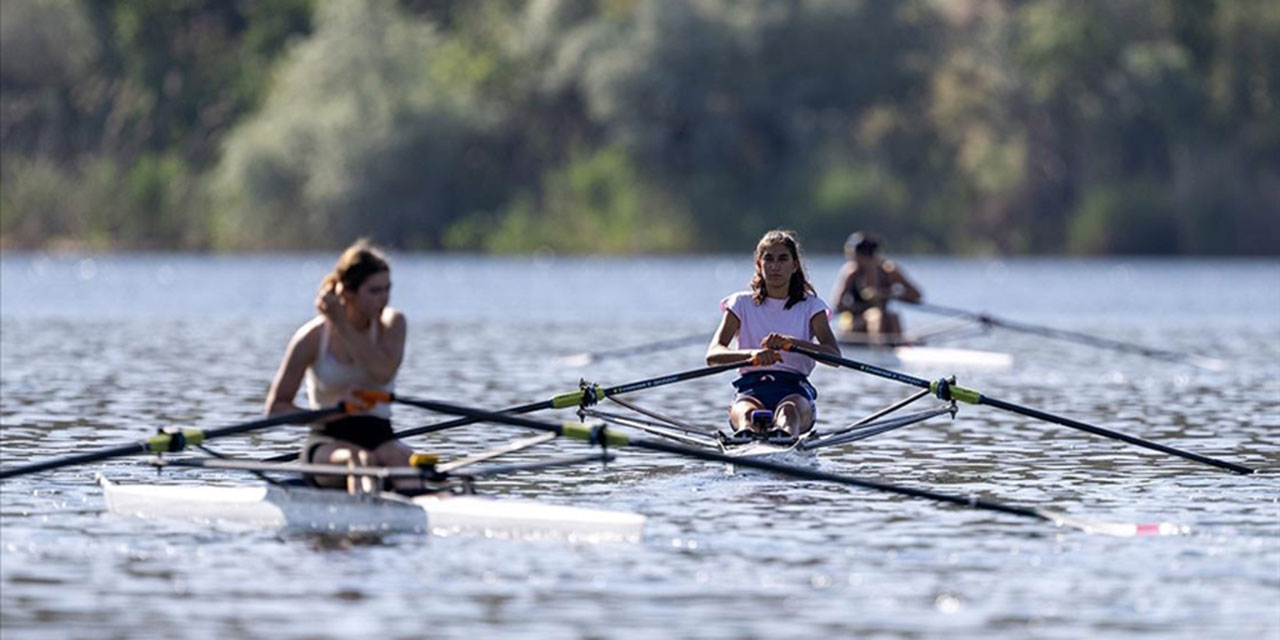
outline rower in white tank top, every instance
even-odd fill
[[[294,400],[305,381],[309,406],[323,408],[351,399],[351,392],[358,389],[391,390],[403,357],[407,325],[403,314],[388,305],[391,287],[390,267],[383,255],[363,239],[346,248],[331,273],[324,277],[316,298],[316,315],[294,333],[267,394],[266,406],[269,416],[301,411]],[[390,409],[383,403],[362,414],[334,416],[313,424],[299,457],[308,462],[386,466],[407,466],[413,450],[396,438],[389,419]],[[321,476],[312,479],[318,485],[352,490],[354,481],[342,476]],[[401,489],[421,489],[421,483],[414,478],[399,478],[391,483]],[[372,490],[373,482],[357,482],[361,489]]]
[[[354,389],[380,390],[390,392],[394,392],[394,380],[382,385],[373,382],[367,372],[354,363],[341,363],[330,349],[331,327],[325,322],[321,330],[320,342],[315,359],[306,370],[306,390],[310,408],[317,409],[333,405],[345,399],[350,391]],[[368,415],[391,419],[391,406],[386,403],[379,403],[372,409],[359,415]],[[370,324],[369,341],[377,345],[380,322],[375,320]]]

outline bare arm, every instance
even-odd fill
[[[378,384],[386,384],[393,380],[403,359],[407,328],[407,322],[403,314],[389,307],[384,312],[384,317],[388,322],[380,332],[376,344],[360,334],[346,321],[345,313],[341,313],[338,321],[329,320],[331,325],[344,341],[344,345],[354,361]],[[382,323],[381,318],[373,321]]]
[[[270,416],[300,411],[293,401],[296,396],[307,367],[315,358],[318,347],[319,330],[324,324],[319,321],[312,321],[300,328],[292,338],[269,389],[265,404],[265,413]]]
[[[850,262],[846,262],[838,273],[835,288],[830,299],[835,302],[835,312],[840,313],[844,311],[851,311],[853,306],[854,300],[850,293],[856,271],[855,266]]]
[[[817,340],[817,350],[831,355],[840,356],[841,352],[838,342],[831,329],[826,313],[824,312],[813,315],[810,320],[811,331]]]
[[[706,357],[706,363],[710,366],[742,362],[743,363],[751,362],[757,365],[767,365],[781,361],[781,354],[771,349],[730,349],[729,345],[740,329],[740,320],[733,312],[726,309],[723,315],[722,320],[707,350]]]
[[[890,261],[885,261],[884,268],[890,277],[890,286],[894,293],[894,297],[909,302],[914,302],[919,301],[922,297],[922,293],[919,288],[914,284],[896,264]]]

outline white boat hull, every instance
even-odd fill
[[[996,352],[954,348],[915,346],[903,346],[895,347],[842,343],[841,348],[843,356],[850,359],[885,367],[915,369],[927,368],[1002,369],[1009,369],[1013,364],[1013,358],[1011,354]]]
[[[502,538],[536,539],[547,538],[575,541],[638,541],[646,518],[639,514],[544,504],[532,501],[457,495],[432,495],[409,498],[389,493],[360,495],[293,485],[234,486],[115,484],[102,476],[100,480],[109,513],[153,519],[173,519],[286,530],[291,532],[337,534],[380,534],[402,532],[420,532],[438,535],[468,534]]]

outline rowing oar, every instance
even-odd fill
[[[1214,371],[1223,371],[1227,364],[1221,360],[1193,354],[1164,349],[1068,330],[1019,322],[996,317],[986,313],[972,311],[917,301],[903,300],[924,312],[972,319],[984,325],[997,327],[1013,331],[1090,345],[1095,347],[1114,350],[1166,361],[1187,364]]]
[[[708,334],[704,333],[667,339],[630,346],[592,352],[586,352],[563,357],[561,361],[565,366],[580,367],[611,358],[626,357],[675,349],[689,345],[708,341]]]
[[[605,388],[593,385],[570,392],[559,394],[547,400],[501,409],[501,413],[519,415],[547,409],[560,409],[579,406],[585,402],[589,404],[613,396],[690,380],[713,375],[744,366],[743,362],[695,369]],[[435,424],[403,430],[395,433],[395,437],[400,439],[474,424],[480,420],[460,418]],[[263,459],[267,462],[286,462],[296,459],[299,454],[295,451]]]
[[[43,471],[130,455],[181,451],[188,445],[197,445],[218,438],[258,430],[285,424],[304,424],[339,413],[363,410],[365,407],[351,406],[341,402],[332,407],[291,413],[208,430],[192,429],[167,429],[148,438],[132,443],[30,464],[0,471],[0,479],[4,479]]]
[[[828,482],[1022,517],[1047,521],[1059,526],[1069,526],[1086,532],[1126,537],[1152,535],[1176,535],[1185,531],[1184,527],[1170,523],[1121,523],[1084,520],[1046,509],[1014,505],[968,496],[962,496],[880,482],[753,458],[732,457],[713,450],[683,446],[659,440],[633,436],[601,426],[591,426],[575,422],[557,424],[430,400],[404,397],[380,391],[357,392],[365,401],[396,402],[433,411],[463,416],[476,421],[486,421],[540,430],[605,448],[614,447],[630,447],[667,453],[761,470],[801,479]]]
[[[1253,474],[1255,469],[1231,462],[1194,453],[1097,426],[987,396],[978,391],[954,384],[945,379],[932,381],[838,356],[831,355],[802,345],[787,343],[782,349],[804,355],[822,362],[847,368],[929,390],[944,401],[954,400],[963,402],[990,406],[1044,421],[1123,441],[1131,444],[1242,474]]]

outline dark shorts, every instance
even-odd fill
[[[740,377],[732,383],[737,391],[734,402],[749,398],[757,401],[767,410],[774,411],[783,398],[795,394],[808,398],[811,409],[817,410],[814,404],[818,394],[806,377],[800,374],[786,371],[753,371]]]
[[[303,462],[311,462],[316,449],[320,446],[340,441],[347,442],[368,450],[372,450],[395,438],[389,419],[367,415],[356,415],[341,418],[314,428],[303,447],[302,458]]]

